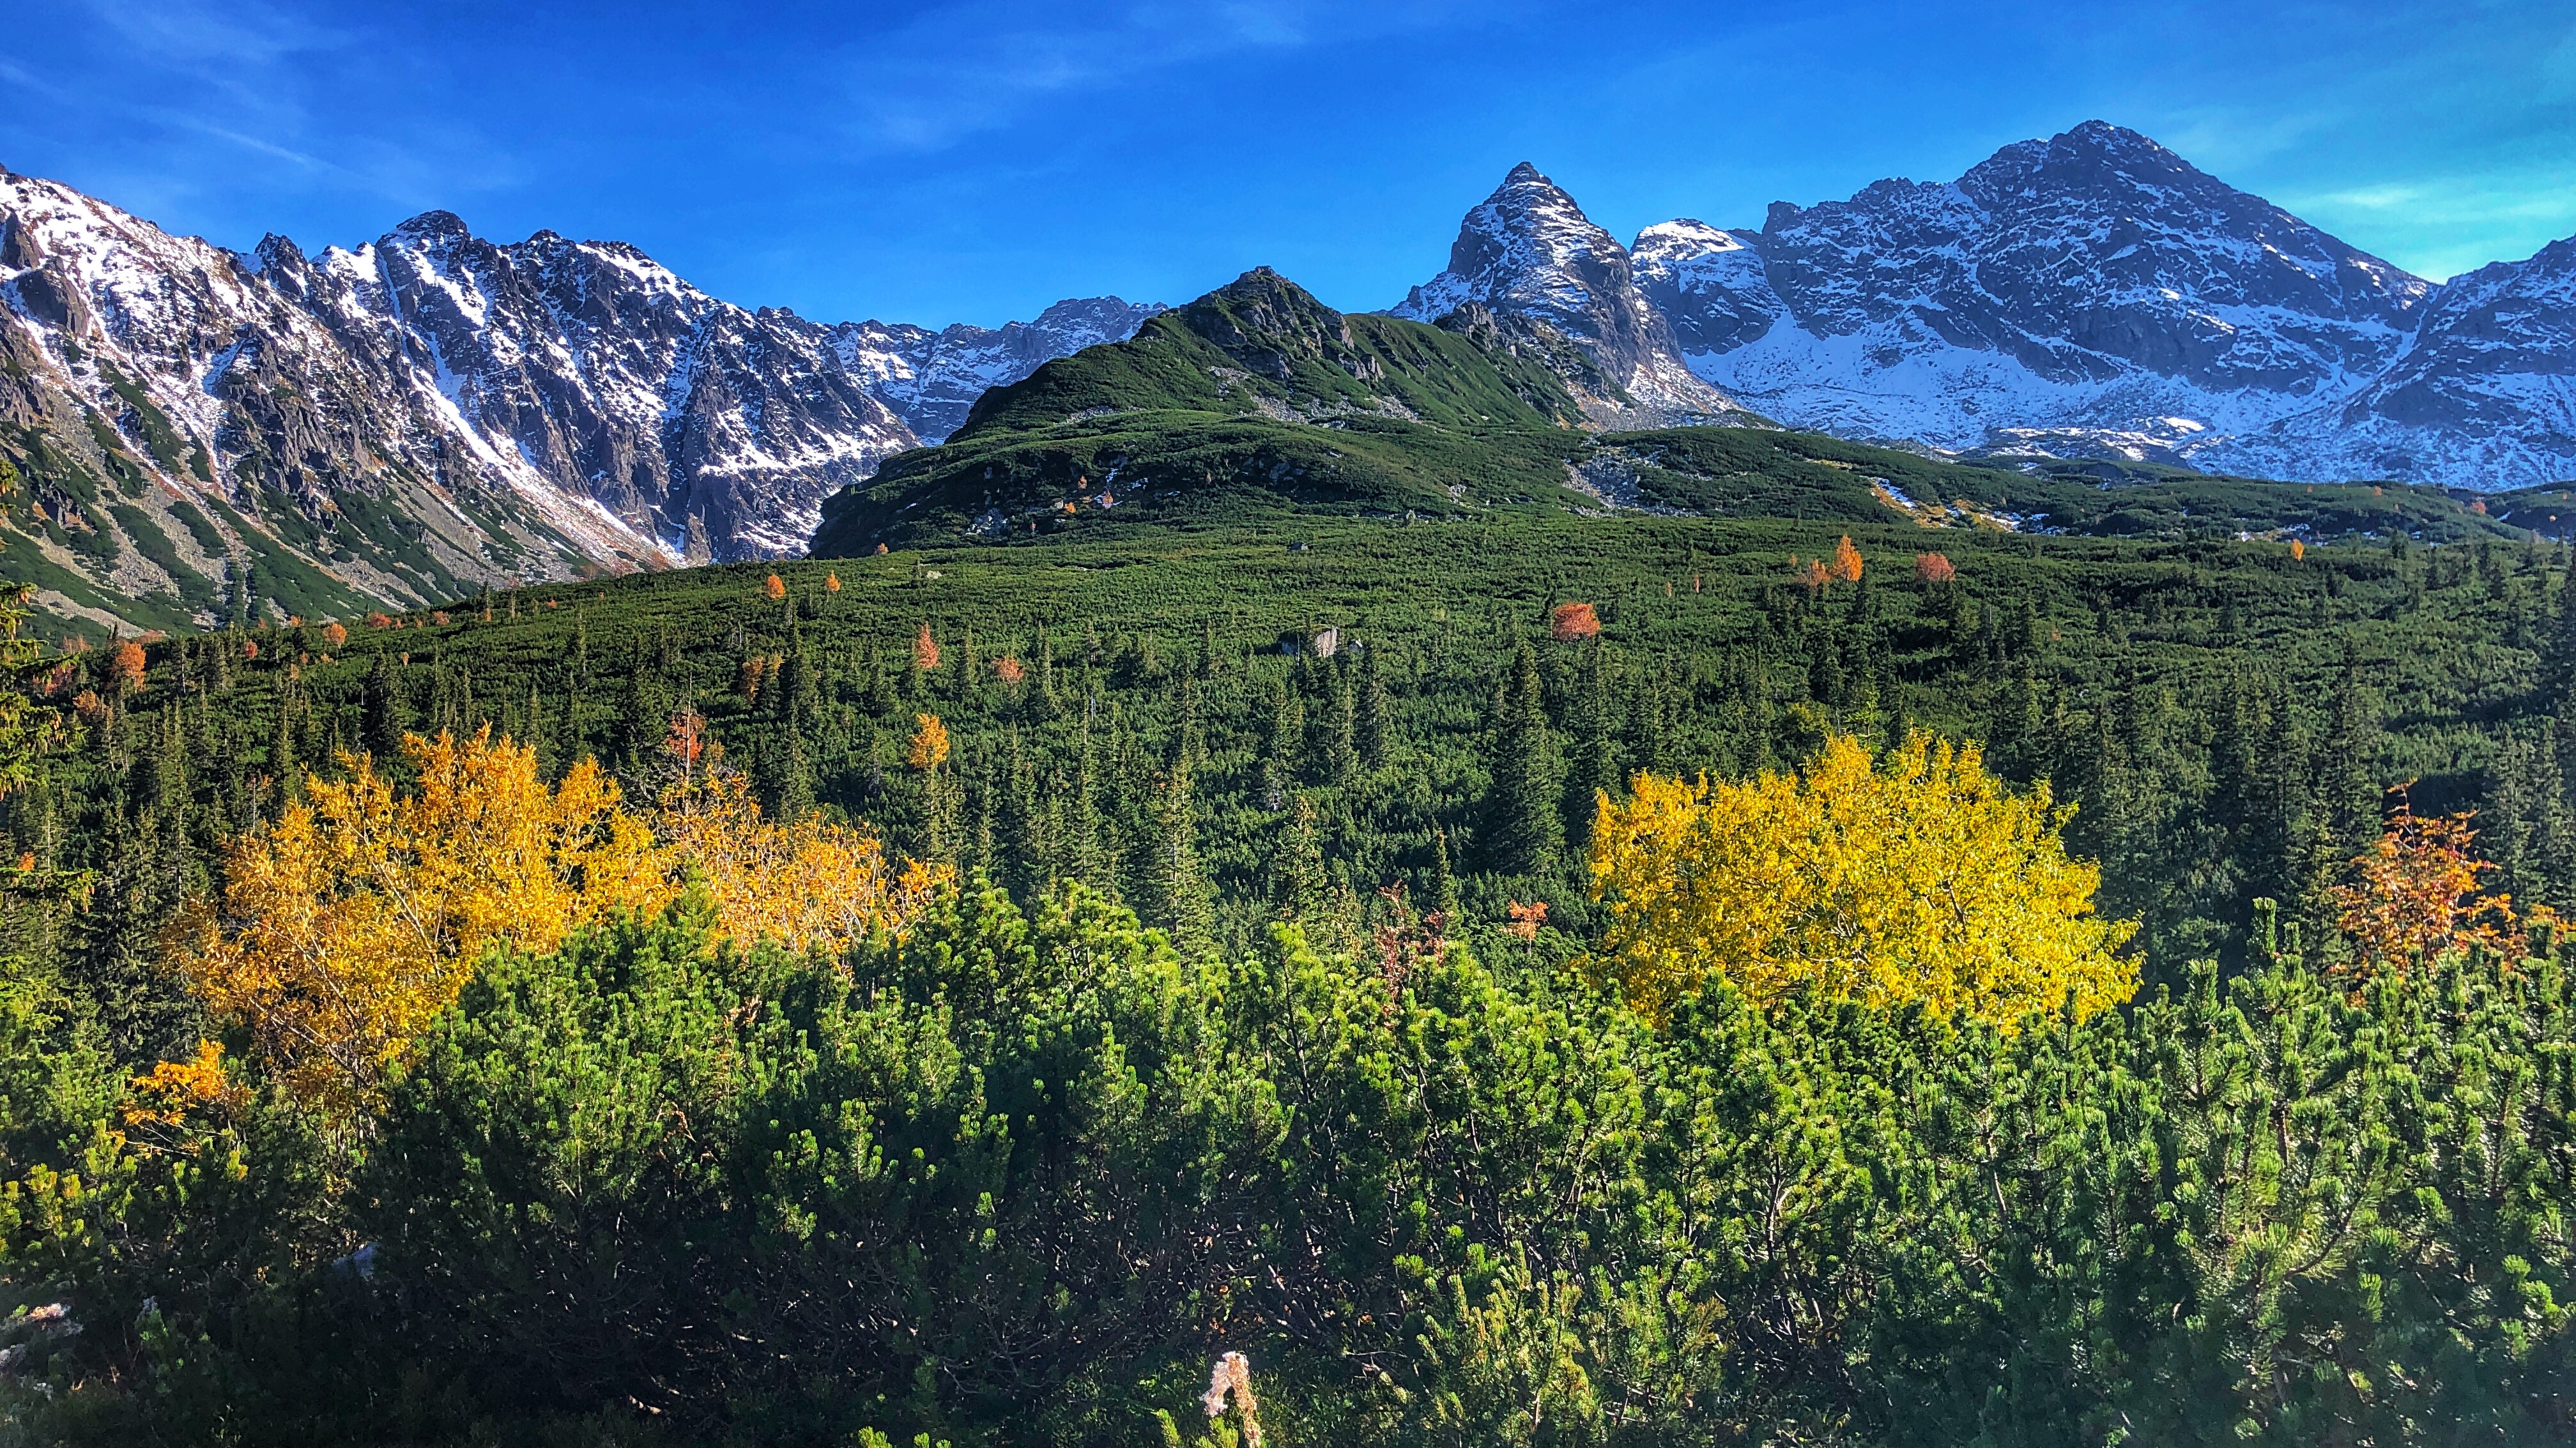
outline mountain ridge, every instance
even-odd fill
[[[2143,134],[2094,120],[2052,138],[2008,144],[1952,183],[1883,179],[1838,202],[1772,204],[1760,229],[1722,229],[1688,218],[1642,228],[1631,250],[1640,290],[1667,318],[1695,375],[1783,424],[1973,455],[2113,457],[2309,481],[2379,478],[2494,489],[2533,486],[2576,475],[2576,310],[2564,301],[2576,264],[2563,242],[2502,269],[2547,312],[2502,350],[2480,344],[2479,324],[2443,304],[2456,286],[2419,279],[2199,170]]]
[[[512,244],[480,239],[453,211],[428,210],[362,245],[307,250],[275,233],[244,254],[182,236],[60,183],[0,171],[0,455],[25,484],[0,513],[26,539],[17,568],[53,614],[115,629],[182,627],[257,615],[336,613],[454,599],[485,585],[800,552],[828,493],[871,474],[884,457],[946,433],[972,397],[1060,352],[1123,337],[1160,307],[1108,298],[1071,299],[1004,329],[811,322],[784,308],[750,309],[706,295],[627,242],[575,241],[547,229]]]

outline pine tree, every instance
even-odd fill
[[[1211,941],[1213,910],[1210,888],[1196,852],[1193,790],[1187,764],[1178,762],[1159,778],[1154,795],[1150,855],[1138,872],[1140,917],[1148,923],[1164,929],[1176,944],[1187,950],[1204,949]]]
[[[1300,794],[1293,800],[1287,825],[1274,858],[1272,894],[1280,918],[1315,927],[1328,921],[1331,901],[1331,880],[1321,841],[1316,807],[1310,797]]]
[[[1116,852],[1108,838],[1108,824],[1100,811],[1095,752],[1090,725],[1086,719],[1079,738],[1074,785],[1065,823],[1068,839],[1067,864],[1073,877],[1090,889],[1112,900],[1118,897],[1115,867]]]
[[[1432,882],[1428,897],[1433,911],[1439,915],[1443,931],[1452,935],[1458,931],[1463,913],[1453,867],[1448,834],[1445,828],[1435,828],[1433,835],[1434,853]]]
[[[2318,784],[2332,843],[2346,862],[2374,846],[2381,833],[2384,801],[2375,773],[2379,734],[2375,712],[2361,685],[2358,660],[2348,653],[2331,707],[2329,729],[2323,745],[2324,776]]]
[[[1264,808],[1275,811],[1286,807],[1288,793],[1298,780],[1305,725],[1303,706],[1285,679],[1274,681],[1269,710],[1263,733],[1263,756]]]
[[[381,762],[399,759],[402,737],[408,726],[401,685],[389,656],[380,650],[377,654],[362,690],[362,748]]]
[[[1391,706],[1384,677],[1382,645],[1368,648],[1363,655],[1357,739],[1360,761],[1370,770],[1383,769],[1390,755],[1392,732]]]
[[[1573,755],[1568,773],[1565,801],[1568,838],[1579,846],[1588,842],[1602,795],[1616,793],[1624,783],[1619,766],[1617,735],[1613,726],[1613,690],[1606,647],[1597,639],[1582,645],[1574,692]]]
[[[1487,801],[1489,850],[1496,870],[1510,874],[1540,874],[1555,867],[1564,845],[1563,821],[1558,808],[1558,774],[1534,649],[1525,641],[1520,644],[1504,687],[1496,738],[1493,783]]]
[[[1330,690],[1331,727],[1328,739],[1328,764],[1332,781],[1337,785],[1348,785],[1357,775],[1360,763],[1358,707],[1357,695],[1347,663],[1343,661],[1333,668]]]
[[[1006,740],[999,819],[1002,882],[1023,904],[1035,901],[1054,889],[1060,871],[1048,798],[1054,791],[1043,792],[1016,732]]]

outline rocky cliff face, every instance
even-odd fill
[[[784,311],[751,312],[707,296],[623,243],[576,243],[546,231],[509,247],[475,238],[453,214],[432,211],[354,253],[334,248],[311,260],[279,237],[264,242],[257,257],[262,276],[322,320],[349,350],[430,395],[488,450],[487,464],[606,513],[643,542],[678,560],[703,561],[774,555],[799,548],[825,493],[871,473],[880,458],[915,441],[903,421],[838,364],[826,330]]]
[[[14,520],[46,556],[49,606],[102,621],[184,624],[243,610],[273,614],[452,598],[484,582],[799,552],[829,492],[870,475],[885,456],[951,430],[979,391],[1079,347],[1124,337],[1158,308],[1105,299],[1059,303],[1034,322],[995,329],[821,325],[776,308],[751,311],[708,296],[622,242],[575,242],[547,231],[510,246],[479,239],[453,214],[428,212],[365,247],[311,253],[272,235],[248,257],[179,237],[64,186],[0,172],[0,448],[26,480]]]
[[[1584,215],[1573,199],[1530,165],[1522,162],[1463,222],[1446,271],[1412,290],[1392,315],[1434,323],[1471,303],[1484,308],[1554,359],[1556,369],[1596,421],[1609,426],[1655,426],[1744,420],[1740,407],[1689,372],[1667,318],[1639,290],[1628,251]]]

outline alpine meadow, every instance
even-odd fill
[[[1891,181],[1739,231],[1677,219],[1621,244],[1527,163],[1468,214],[1447,267],[1385,312],[1343,312],[1266,266],[1173,307],[1086,296],[1001,328],[828,323],[716,301],[623,242],[488,243],[434,211],[361,248],[227,250],[0,170],[0,1440],[0,1444],[1286,1448],[1892,1448],[2576,1443],[2576,445],[2576,249],[2428,282],[2215,180],[2138,133],[2092,121],[1936,184]]]

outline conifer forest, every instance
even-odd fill
[[[65,651],[16,643],[5,713],[5,982],[0,984],[0,1397],[8,1442],[511,1444],[2363,1444],[2563,1441],[2576,1431],[2576,984],[2558,922],[2576,903],[2567,695],[2576,685],[2576,587],[2564,547],[2537,541],[2095,539],[1786,520],[1521,518],[1481,523],[1307,519],[692,570],[493,592],[408,614],[235,626]]]

